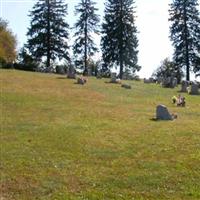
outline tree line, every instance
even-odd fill
[[[22,64],[35,67],[42,62],[47,70],[51,68],[52,64],[57,60],[65,60],[69,65],[74,64],[77,69],[82,69],[84,75],[88,75],[88,67],[90,60],[99,50],[95,44],[94,37],[95,34],[101,34],[102,70],[104,72],[109,71],[114,65],[119,69],[119,77],[122,78],[124,72],[133,74],[141,69],[138,63],[138,40],[137,36],[138,32],[135,22],[135,4],[134,0],[106,0],[105,5],[103,21],[100,26],[100,17],[97,13],[96,3],[92,0],[81,0],[75,7],[75,13],[77,20],[72,29],[65,20],[67,15],[67,5],[64,0],[38,0],[33,7],[29,15],[31,19],[27,34],[27,41],[20,53],[21,61]],[[194,72],[196,75],[200,74],[200,14],[198,8],[198,0],[173,0],[170,5],[169,16],[169,21],[171,22],[170,31],[170,38],[174,48],[173,61],[173,65],[170,65],[170,69],[175,75],[182,76],[184,70],[186,75],[186,79],[190,81],[190,71]],[[69,42],[69,32],[73,29],[74,34],[73,37],[74,41],[71,49]],[[73,56],[70,58],[70,48],[73,52]],[[0,59],[2,57],[0,53]]]

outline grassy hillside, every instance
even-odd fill
[[[163,89],[158,85],[139,82],[124,81],[132,86],[131,91],[114,84],[106,84],[104,79],[98,80],[94,78],[90,78],[85,86],[74,84],[74,80],[67,79],[63,76],[7,70],[0,70],[1,88],[1,161],[0,165],[1,175],[1,183],[0,195],[3,200],[108,200],[160,200],[164,199],[175,200],[196,200],[200,198],[200,96],[193,96],[185,95],[187,104],[186,108],[177,107],[171,104],[171,97],[178,94],[178,89]],[[157,104],[165,104],[171,112],[178,114],[178,119],[174,121],[155,121],[151,120],[155,115],[155,110]]]

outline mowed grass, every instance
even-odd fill
[[[94,78],[88,78],[88,82],[85,86],[74,84],[75,80],[66,79],[65,76],[34,73],[11,70],[0,70],[1,90],[1,161],[0,165],[1,175],[1,187],[0,192],[1,200],[115,200],[160,200],[164,199],[175,200],[200,200],[200,96],[192,96],[185,94],[187,105],[184,109],[171,104],[171,97],[178,94],[179,88],[171,89],[163,89],[158,85],[132,81],[122,81],[132,86],[132,90],[127,90],[116,84],[105,84],[106,79],[98,80]],[[178,119],[174,121],[155,121],[151,120],[155,115],[155,109],[158,104],[164,104],[168,107],[170,112],[178,114]]]

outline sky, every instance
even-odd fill
[[[138,31],[139,46],[138,63],[143,68],[137,73],[140,77],[145,78],[150,77],[155,69],[159,66],[161,61],[168,57],[170,58],[173,52],[173,48],[169,39],[169,31],[168,12],[170,0],[135,0],[136,24]],[[30,25],[30,17],[28,17],[29,12],[32,8],[36,1],[37,0],[0,0],[0,16],[5,19],[9,22],[9,27],[17,37],[18,43],[18,48],[22,47],[27,40],[26,36],[27,30]],[[76,19],[74,15],[74,6],[81,0],[65,0],[68,4],[68,14],[66,20],[72,27]],[[104,4],[105,0],[93,0],[97,2],[98,13],[103,20],[104,10]],[[96,38],[97,44],[98,46],[101,38]]]

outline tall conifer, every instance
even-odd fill
[[[98,24],[100,20],[98,15],[96,14],[97,8],[95,8],[96,3],[91,0],[81,0],[79,4],[75,7],[75,14],[79,17],[77,21],[74,26],[75,30],[75,35],[74,33],[75,41],[73,47],[73,51],[76,59],[75,62],[76,62],[76,66],[78,66],[83,69],[85,75],[89,74],[88,73],[88,61],[89,57],[93,56],[98,50],[95,44],[93,39],[92,34],[98,34],[99,32],[98,28]]]
[[[105,13],[104,20],[102,28],[102,32],[103,36],[102,35],[101,45],[102,53],[104,64],[107,68],[111,68],[113,65],[118,66],[120,70],[119,73],[119,77],[122,78],[124,71],[131,71],[131,73],[135,73],[135,71],[140,71],[140,66],[137,65],[138,60],[138,49],[137,51],[138,44],[137,33],[137,29],[135,25],[134,8],[133,6],[135,1],[131,0],[107,0],[105,6]]]
[[[186,69],[186,78],[189,82],[190,78],[190,71],[192,71],[196,74],[200,72],[200,19],[198,7],[198,0],[173,0],[173,4],[170,4],[170,8],[169,12],[170,16],[169,21],[171,22],[170,33],[170,37],[173,43],[174,49],[174,63],[181,68],[185,67]]]
[[[69,25],[65,21],[65,17],[67,13],[67,4],[64,3],[64,0],[38,0],[30,13],[31,20],[31,24],[27,34],[28,38],[27,47],[33,57],[37,60],[41,60],[45,59],[46,67],[49,68],[52,60],[53,62],[56,58],[69,60],[68,48],[69,49],[67,41],[68,37],[68,31]]]

